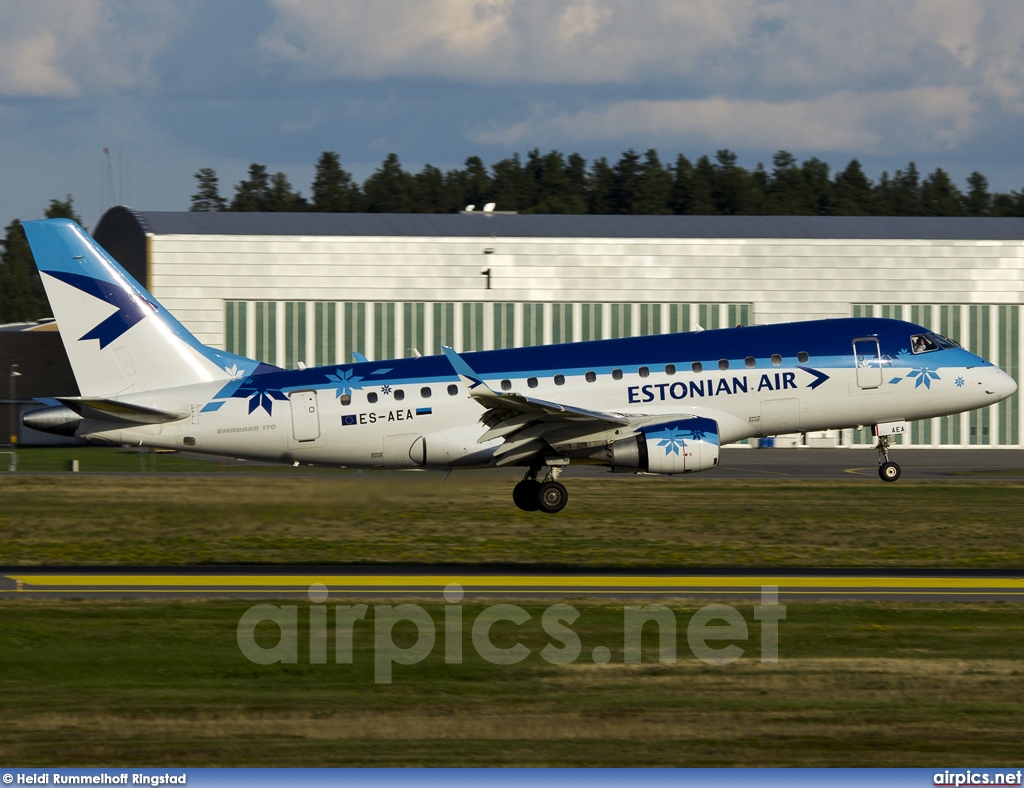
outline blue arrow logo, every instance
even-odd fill
[[[799,366],[797,368],[809,373],[815,377],[814,381],[810,383],[807,387],[813,390],[831,378],[824,373],[812,368]]]
[[[104,348],[146,317],[157,311],[156,306],[140,295],[117,284],[74,273],[59,271],[46,271],[45,273],[111,305],[117,307],[117,311],[101,322],[81,337],[79,341],[95,339],[99,341],[100,350]]]

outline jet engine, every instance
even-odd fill
[[[622,472],[644,472],[669,475],[707,470],[718,465],[719,453],[719,432],[717,423],[713,420],[701,417],[691,417],[653,425],[645,425],[639,428],[637,434],[629,438],[612,443],[610,447],[612,470]]]

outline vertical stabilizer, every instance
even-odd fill
[[[27,222],[23,225],[79,387],[83,396],[109,396],[240,377],[268,369],[257,361],[203,346],[77,224],[65,218]]]

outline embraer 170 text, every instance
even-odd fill
[[[676,474],[708,470],[718,465],[720,445],[760,436],[872,425],[878,438],[879,474],[884,481],[898,480],[901,468],[887,457],[891,435],[907,432],[907,422],[985,407],[1015,394],[1016,382],[1002,370],[925,327],[891,319],[849,318],[467,353],[444,347],[444,355],[372,361],[288,370],[202,345],[74,222],[58,219],[25,222],[24,226],[82,395],[56,398],[23,417],[26,427],[98,441],[271,461],[352,467],[453,469],[519,466],[526,473],[513,492],[514,504],[527,511],[558,512],[566,505],[567,493],[557,476],[570,462],[603,465],[620,472]]]

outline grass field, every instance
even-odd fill
[[[582,640],[582,657],[569,665],[551,665],[538,655],[545,643],[562,646],[540,627],[541,606],[523,602],[533,618],[522,626],[496,625],[491,638],[502,647],[519,641],[533,652],[517,665],[492,665],[478,657],[468,634],[480,606],[463,604],[463,665],[444,664],[443,609],[425,604],[439,631],[435,648],[421,664],[395,667],[392,685],[373,683],[373,623],[356,624],[352,665],[335,664],[332,645],[327,664],[308,664],[307,605],[299,605],[299,656],[296,664],[255,665],[240,654],[235,627],[248,602],[40,602],[9,599],[0,603],[0,691],[5,715],[0,734],[0,763],[21,765],[319,765],[666,765],[988,766],[1019,761],[1024,712],[1024,606],[1012,604],[962,605],[949,609],[928,605],[792,603],[779,627],[780,661],[773,665],[759,661],[759,629],[750,604],[736,605],[750,628],[743,655],[731,665],[711,666],[696,660],[687,649],[686,626],[695,606],[670,602],[678,622],[679,662],[657,663],[653,627],[646,635],[644,664],[622,664],[623,608],[576,601],[579,617],[571,627]],[[609,665],[595,665],[589,656],[597,644],[611,649]],[[412,628],[395,634],[412,641]]]
[[[1024,484],[1016,481],[904,482],[892,486],[840,481],[787,482],[619,477],[573,479],[569,507],[557,516],[519,512],[509,498],[517,473],[461,472],[442,483],[440,474],[285,470],[277,473],[205,474],[128,474],[121,476],[0,474],[0,565],[63,564],[155,565],[275,563],[294,564],[526,564],[559,566],[688,567],[1021,567],[1024,563],[1021,517]]]

